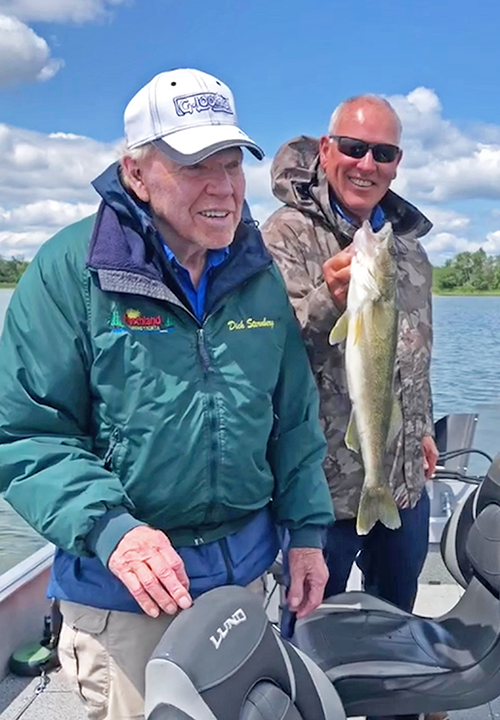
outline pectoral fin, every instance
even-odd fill
[[[391,418],[387,440],[387,446],[390,446],[397,436],[401,429],[403,420],[401,408],[398,400],[394,395],[392,409]]]
[[[360,444],[355,417],[354,411],[351,411],[351,413],[348,425],[345,436],[345,443],[348,448],[356,453],[360,453]]]
[[[347,313],[343,313],[339,318],[334,326],[330,332],[329,337],[329,343],[332,345],[342,342],[346,339],[347,335],[349,322]]]

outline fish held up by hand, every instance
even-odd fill
[[[392,226],[387,222],[377,234],[366,220],[353,238],[353,255],[346,310],[330,333],[329,340],[332,345],[345,341],[345,359],[348,389],[352,407],[351,415],[345,438],[347,448],[361,453],[365,474],[357,516],[357,532],[361,535],[367,534],[378,520],[392,530],[401,526],[400,516],[384,474],[384,460],[386,449],[396,437],[402,426],[401,408],[394,394],[394,372],[398,331],[397,284],[397,273]]]

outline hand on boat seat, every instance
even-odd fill
[[[315,610],[322,603],[324,591],[329,575],[324,559],[322,550],[315,548],[291,548],[288,552],[288,556],[290,576],[290,586],[287,597],[288,603],[291,611],[296,612],[297,618],[303,618]]]
[[[422,440],[423,458],[425,479],[428,480],[434,475],[436,469],[437,461],[439,457],[439,453],[434,438],[429,435],[423,437]]]
[[[158,617],[162,611],[173,616],[180,609],[186,609],[191,606],[192,600],[189,591],[189,580],[186,574],[183,561],[173,548],[167,536],[162,532],[145,525],[134,528],[124,535],[109,559],[108,568],[126,587],[145,613],[153,617]]]

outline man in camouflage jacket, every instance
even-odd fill
[[[334,503],[336,522],[329,532],[326,550],[330,579],[325,593],[334,594],[343,591],[355,556],[365,575],[365,589],[407,610],[412,609],[428,543],[429,500],[424,488],[436,465],[437,452],[433,437],[432,403],[429,374],[432,338],[431,317],[431,267],[419,239],[431,229],[431,224],[415,207],[389,190],[402,154],[399,148],[400,121],[389,103],[375,96],[362,96],[343,102],[331,117],[328,135],[318,140],[303,136],[284,144],[275,157],[272,170],[273,192],[286,205],[274,213],[263,226],[264,238],[282,272],[309,351],[321,399],[320,416],[329,447],[325,467]],[[355,522],[364,476],[361,457],[346,447],[344,438],[351,410],[347,387],[343,345],[329,346],[328,334],[345,307],[352,255],[350,246],[354,233],[366,218],[377,231],[387,220],[392,223],[396,239],[398,274],[399,335],[394,386],[402,407],[403,429],[386,452],[387,478],[400,511],[403,526],[395,532],[378,523],[366,537],[356,536]]]

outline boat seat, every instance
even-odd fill
[[[467,650],[467,639],[453,634],[447,627],[436,621],[402,612],[390,603],[369,596],[362,592],[346,592],[328,599],[310,620],[297,621],[293,642],[319,666],[333,682],[351,672],[351,665],[365,663],[365,668],[358,667],[358,672],[373,674],[375,668],[380,671],[384,663],[390,663],[392,669],[398,664],[398,674],[411,676],[417,672],[426,673],[431,669],[441,672],[461,667],[464,662],[474,662]]]
[[[243,588],[226,586],[212,590],[197,598],[191,608],[180,613],[166,631],[148,663],[146,670],[145,720],[281,720],[346,720],[338,694],[326,676],[300,651],[281,639],[268,620],[259,596]]]
[[[341,594],[329,599],[310,617],[297,622],[292,641],[314,660],[336,687],[343,702],[347,715],[404,715],[409,706],[415,714],[479,706],[499,696],[500,673],[500,453],[493,462],[475,496],[456,511],[458,518],[450,519],[446,542],[455,549],[463,571],[471,578],[465,592],[455,607],[445,615],[436,619],[424,618],[404,612],[384,601],[359,592]]]

